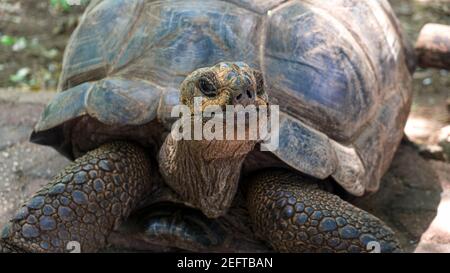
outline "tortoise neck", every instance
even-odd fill
[[[198,208],[207,216],[211,218],[215,218],[224,215],[230,206],[237,191],[241,168],[247,154],[254,148],[256,141],[203,140],[174,140],[169,133],[160,151],[159,156],[159,164],[160,170],[166,182],[183,200],[188,205]]]

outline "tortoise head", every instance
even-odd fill
[[[172,136],[174,132],[178,132],[179,127],[173,128],[161,149],[159,158],[160,170],[167,184],[180,196],[184,203],[200,209],[206,216],[214,218],[225,214],[229,207],[237,190],[242,164],[248,154],[260,140],[259,134],[254,138],[250,138],[250,127],[256,127],[261,126],[260,113],[264,114],[260,106],[267,106],[267,95],[264,89],[262,74],[242,62],[227,63],[223,62],[211,67],[199,69],[191,73],[181,84],[181,102],[189,107],[189,114],[185,120],[189,123],[183,125],[183,130],[187,127],[196,129],[195,118],[198,112],[206,112],[209,105],[222,112],[226,110],[226,115],[214,120],[220,122],[214,124],[214,132],[220,127],[225,130],[219,130],[222,138],[208,138],[204,133],[206,127],[213,117],[205,118],[204,114],[198,119],[203,126],[200,139],[196,138],[194,133],[194,140],[185,138],[177,139]],[[247,114],[250,109],[256,109],[257,116],[256,121]],[[230,130],[233,134],[228,134],[230,121],[230,115],[233,120],[233,126]],[[239,104],[244,107],[232,107],[233,113],[229,115],[230,108],[228,106],[238,106]],[[239,134],[239,128],[245,128],[245,135]],[[239,118],[239,111],[244,111],[244,119]],[[194,100],[199,97],[202,99],[200,105]],[[215,119],[217,113],[213,110]],[[226,137],[222,131],[227,131]],[[239,125],[245,122],[245,126]]]
[[[227,105],[241,105],[245,107],[249,105],[267,105],[267,95],[264,86],[263,76],[261,72],[252,68],[243,62],[223,62],[211,67],[201,68],[188,75],[181,85],[181,94],[180,99],[183,104],[189,106],[193,110],[195,97],[199,97],[203,98],[201,107],[203,111],[207,106],[211,106],[215,105],[221,107],[224,111]]]

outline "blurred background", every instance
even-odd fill
[[[67,161],[51,149],[27,143],[29,135],[43,108],[53,95],[57,85],[65,46],[72,32],[78,24],[81,15],[89,0],[79,0],[81,5],[69,6],[70,0],[0,0],[0,226],[5,222],[14,208],[58,171]],[[404,174],[400,180],[408,176],[420,176],[427,184],[415,185],[410,181],[398,189],[394,182],[385,183],[387,188],[380,189],[387,193],[381,198],[382,194],[365,200],[360,205],[390,223],[401,235],[403,243],[409,251],[450,251],[450,171],[450,72],[445,70],[429,69],[418,69],[414,75],[414,99],[411,113],[405,129],[406,134],[414,151],[412,155],[401,148],[393,164],[393,170]],[[415,42],[421,28],[427,23],[437,23],[450,25],[450,0],[389,0],[410,40]],[[417,164],[428,164],[425,169],[409,169],[398,162],[410,162],[412,157]],[[402,197],[411,199],[403,199],[401,208],[389,207],[390,202],[394,204]],[[421,159],[415,159],[416,153]]]

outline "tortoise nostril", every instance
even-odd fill
[[[252,99],[250,98],[252,98],[252,93],[248,90],[246,91],[248,98]]]
[[[235,98],[238,100],[240,100],[242,98],[242,94],[240,94]]]

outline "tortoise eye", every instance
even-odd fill
[[[215,86],[211,81],[211,80],[206,77],[201,77],[198,81],[198,87],[203,94],[209,97],[211,97],[215,96],[217,92],[217,88]]]

